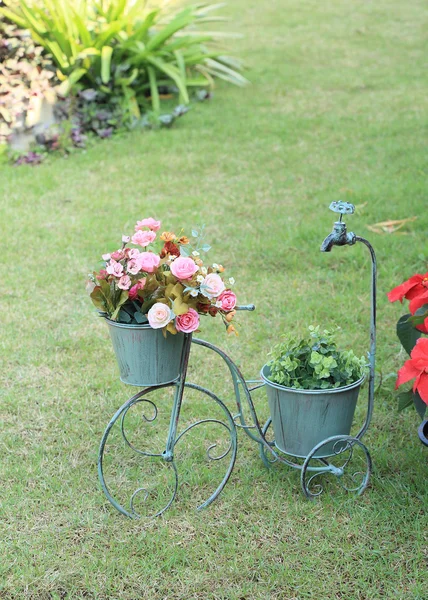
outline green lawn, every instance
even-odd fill
[[[2,166],[0,171],[1,297],[0,374],[0,599],[56,600],[219,599],[423,599],[427,597],[427,451],[417,439],[418,418],[414,410],[397,414],[393,375],[405,359],[395,335],[395,322],[403,309],[386,301],[387,291],[414,273],[427,271],[426,148],[427,87],[426,56],[426,6],[421,0],[399,1],[232,0],[228,7],[230,31],[241,31],[245,37],[233,43],[233,52],[246,59],[251,86],[244,90],[220,85],[211,103],[198,104],[171,130],[129,134],[96,145],[67,159],[51,159],[38,168]],[[327,205],[338,198],[356,203],[358,212],[347,220],[350,230],[369,238],[377,250],[379,265],[377,388],[374,420],[365,440],[373,456],[374,472],[369,490],[359,498],[328,494],[311,504],[301,494],[298,474],[282,467],[264,468],[255,445],[240,432],[237,465],[223,494],[206,512],[193,511],[212,481],[211,472],[190,450],[191,437],[182,441],[182,484],[176,504],[160,519],[131,521],[115,512],[99,489],[96,468],[98,445],[107,420],[134,391],[120,383],[106,327],[95,315],[84,289],[85,278],[101,253],[115,249],[122,233],[143,217],[155,215],[167,231],[206,223],[213,259],[227,265],[242,303],[255,302],[257,312],[239,314],[240,338],[229,338],[217,321],[204,323],[203,336],[230,352],[249,378],[257,375],[272,344],[287,330],[299,331],[311,324],[342,327],[341,340],[361,355],[368,346],[370,270],[365,247],[335,248],[331,254],[321,254],[318,247],[335,220]],[[209,356],[197,348],[192,361],[189,378],[217,391],[233,411],[231,384]],[[398,234],[375,234],[366,228],[376,222],[418,216]],[[205,414],[208,407],[190,397],[185,416]],[[265,418],[267,400],[258,392],[257,405]],[[366,391],[357,412],[362,420]]]

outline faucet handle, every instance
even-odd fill
[[[340,213],[341,215],[348,214],[353,214],[355,211],[355,206],[352,204],[347,202],[341,201],[335,201],[330,204],[329,209],[336,213]]]

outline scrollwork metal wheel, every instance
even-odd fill
[[[301,483],[304,494],[311,500],[319,496],[324,492],[324,487],[320,481],[321,476],[334,476],[336,480],[345,491],[359,495],[367,488],[372,468],[372,461],[369,451],[359,438],[343,435],[338,435],[323,440],[313,448],[307,456],[302,466],[301,475]],[[314,455],[326,446],[332,449],[332,454],[326,458],[316,458]],[[309,466],[312,460],[318,461],[322,466]]]

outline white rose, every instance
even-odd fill
[[[225,285],[223,281],[219,275],[215,273],[211,273],[206,276],[203,282],[200,287],[202,294],[206,297],[211,299],[219,296],[225,289]]]
[[[170,308],[165,304],[157,302],[153,305],[149,311],[147,315],[149,323],[152,328],[156,329],[164,327],[172,320],[174,316]]]

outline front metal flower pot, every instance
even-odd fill
[[[428,446],[428,419],[423,421],[422,422],[418,429],[418,433],[420,441],[426,446]]]
[[[324,390],[301,390],[290,388],[274,383],[268,379],[270,372],[269,366],[265,365],[261,371],[261,376],[266,386],[270,411],[275,438],[275,445],[280,451],[296,457],[305,458],[318,443],[330,437],[340,435],[349,435],[351,428],[359,392],[364,377],[352,384],[344,387]],[[319,452],[315,453],[314,457],[322,459],[341,451],[341,445],[333,442],[322,447]]]
[[[175,335],[168,334],[164,337],[161,329],[153,329],[147,324],[142,325],[118,323],[106,318],[118,364],[120,373],[120,378],[123,383],[140,387],[147,387],[169,383],[177,379],[180,373],[181,358],[185,336],[182,332]]]

